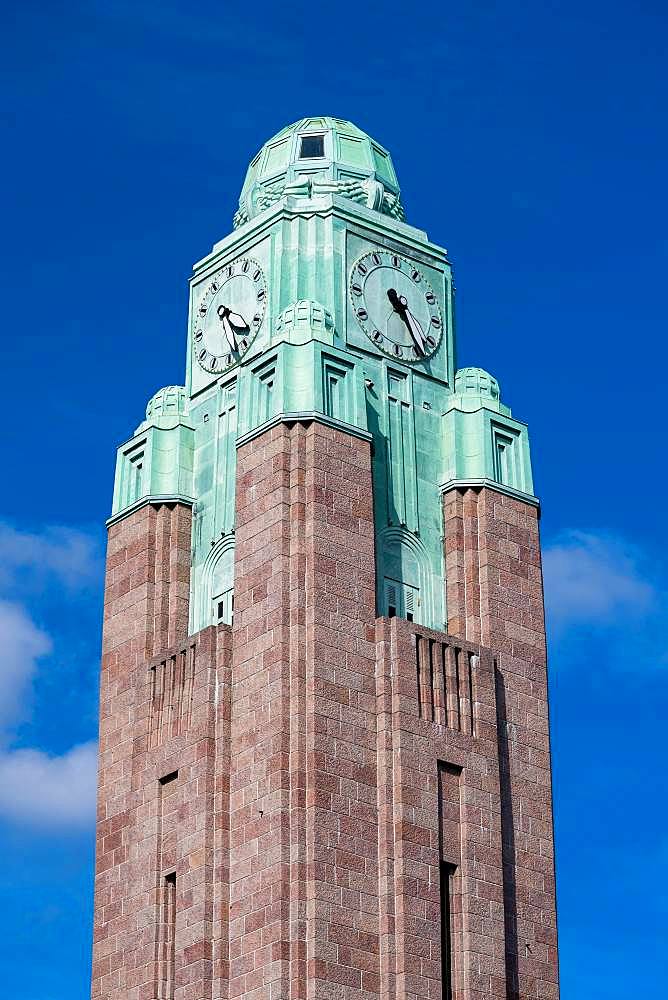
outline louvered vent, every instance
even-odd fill
[[[396,617],[398,609],[397,590],[397,586],[393,583],[389,581],[386,581],[385,590],[385,601],[386,605],[385,610],[389,617]]]

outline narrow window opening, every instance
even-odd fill
[[[134,465],[134,499],[139,499],[142,494],[142,474],[143,464],[139,462]]]
[[[324,135],[310,135],[301,138],[299,158],[322,158],[324,155]]]
[[[438,761],[439,852],[440,856],[439,875],[442,1000],[452,1000],[455,995],[459,995],[459,980],[461,976],[462,945],[460,865],[461,861],[461,769],[452,765]]]
[[[159,779],[160,785],[165,785],[177,779],[178,777],[178,770],[171,772],[164,776]]]
[[[494,451],[494,472],[496,480],[512,487],[517,485],[516,468],[516,450],[515,443],[517,436],[511,436],[504,434],[499,429],[494,429],[493,433]]]
[[[390,605],[388,608],[388,618],[392,618],[396,617],[396,609],[394,606]]]
[[[160,958],[162,967],[160,1000],[174,1000],[175,990],[175,955],[176,933],[176,873],[172,872],[164,875],[162,889],[161,938]]]
[[[441,929],[442,986],[442,1000],[452,1000],[453,994],[453,933],[452,928],[453,916],[452,911],[453,889],[453,881],[457,866],[441,860],[440,867],[440,895]]]

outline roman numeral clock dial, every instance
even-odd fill
[[[429,358],[438,348],[443,332],[443,319],[438,299],[424,273],[409,260],[391,251],[380,249],[363,255],[353,266],[350,282],[350,298],[359,325],[371,342],[385,353],[398,360],[416,362]]]
[[[225,266],[213,275],[206,285],[201,299],[195,309],[193,328],[193,343],[194,353],[200,366],[206,371],[212,373],[221,373],[238,362],[249,348],[263,321],[266,301],[266,285],[262,270],[257,262],[250,258],[243,258]]]

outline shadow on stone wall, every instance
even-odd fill
[[[497,732],[499,767],[502,837],[502,851],[504,914],[506,949],[505,955],[507,1000],[519,1000],[519,973],[518,960],[516,870],[516,856],[511,775],[505,688],[504,679],[495,662],[495,684],[497,715]]]

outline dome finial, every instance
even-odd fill
[[[326,194],[336,194],[400,220],[404,218],[398,183],[390,155],[386,149],[350,122],[334,118],[323,117],[303,119],[284,129],[265,143],[248,168],[234,222],[235,228],[245,223],[283,198],[292,195],[305,198]]]

